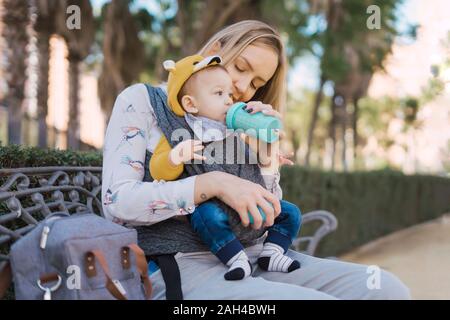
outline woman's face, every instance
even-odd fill
[[[266,84],[273,77],[278,65],[278,54],[272,49],[263,45],[249,45],[241,54],[227,65],[226,68],[232,80],[233,88],[233,98],[234,102],[239,101],[247,102],[252,98],[258,89]]]

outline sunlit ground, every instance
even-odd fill
[[[340,257],[342,260],[371,265],[376,265],[395,274],[410,288],[413,299],[450,299],[450,213],[441,218],[400,231],[374,241]]]

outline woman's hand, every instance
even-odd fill
[[[249,221],[248,212],[252,215],[254,222],[251,226],[254,229],[258,229],[263,226],[268,227],[273,225],[275,219],[281,212],[280,202],[277,197],[260,185],[224,172],[215,171],[202,174],[197,176],[195,187],[195,203],[197,204],[207,200],[213,197],[217,197],[222,201],[234,209],[240,215],[241,223],[245,226],[249,226]],[[266,220],[263,224],[262,217],[257,207],[258,205],[266,215]]]
[[[274,116],[280,119],[282,119],[282,115],[277,111],[269,104],[265,104],[260,101],[251,101],[247,103],[246,107],[246,111],[250,113],[251,114],[253,114],[260,111],[264,114],[270,116]]]

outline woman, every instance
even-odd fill
[[[117,98],[106,134],[104,151],[102,196],[104,211],[107,218],[132,225],[138,225],[139,244],[148,255],[174,253],[180,272],[184,299],[409,299],[409,291],[395,276],[385,271],[380,271],[379,286],[370,286],[370,275],[366,266],[338,261],[316,258],[290,250],[288,255],[301,263],[301,268],[290,273],[266,272],[257,269],[255,263],[262,246],[263,239],[257,239],[245,249],[255,269],[253,276],[238,282],[225,281],[223,277],[226,267],[206,248],[192,231],[184,216],[194,211],[195,206],[213,197],[217,197],[236,210],[245,226],[249,224],[247,211],[254,217],[252,228],[257,229],[263,225],[257,206],[261,206],[266,214],[265,226],[270,226],[280,211],[279,201],[272,193],[259,185],[223,172],[210,172],[171,182],[158,181],[148,182],[147,167],[148,160],[162,134],[157,122],[145,85],[138,84],[125,89]],[[242,21],[226,28],[214,35],[198,53],[205,56],[215,54],[222,56],[226,68],[233,80],[233,101],[248,101],[248,111],[254,113],[259,111],[280,117],[285,98],[286,59],[282,42],[278,33],[268,25],[257,21]],[[165,286],[160,270],[151,275],[155,299],[165,299]],[[280,156],[280,164],[289,163],[287,159]],[[278,180],[280,175],[269,175]],[[266,200],[272,204],[273,208],[267,205]]]

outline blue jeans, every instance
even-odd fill
[[[232,231],[228,221],[228,214],[223,211],[216,203],[210,201],[200,204],[190,217],[191,225],[195,231],[208,246],[213,254],[214,254],[225,264],[235,255],[239,252],[244,249],[242,245]],[[284,200],[280,200],[281,209],[281,213],[275,220],[273,225],[267,229],[268,235],[265,242],[275,243],[283,248],[285,253],[299,232],[302,218],[300,209],[296,205]]]

